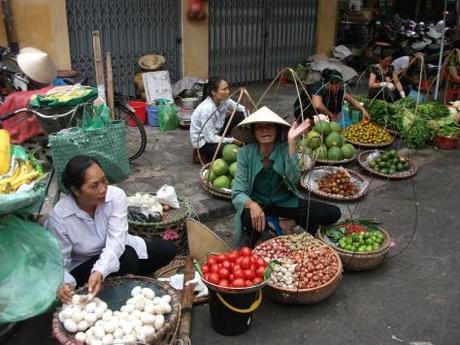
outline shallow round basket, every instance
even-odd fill
[[[185,256],[176,256],[173,261],[172,261],[167,265],[161,268],[155,272],[154,277],[155,279],[162,278],[169,278],[175,275],[175,274],[179,274],[184,273],[185,265],[186,265],[187,257]],[[208,296],[204,296],[200,297],[195,296],[193,302],[195,304],[206,303],[208,300]],[[179,295],[181,295],[181,291],[176,290]]]
[[[395,174],[386,174],[376,171],[369,167],[367,160],[367,157],[376,150],[368,150],[360,153],[357,160],[358,164],[364,169],[370,173],[384,178],[391,179],[405,179],[409,178],[413,176],[417,173],[418,169],[417,165],[409,159],[405,157],[400,157],[409,162],[410,166],[409,170],[393,173]],[[377,152],[383,153],[383,151],[379,151]]]
[[[392,135],[392,139],[390,141],[383,143],[368,144],[364,143],[356,142],[349,139],[347,139],[344,135],[344,139],[348,142],[356,146],[363,147],[374,148],[381,147],[385,147],[390,145],[395,141],[395,137],[396,136]]]
[[[281,303],[288,304],[311,304],[320,302],[330,297],[335,291],[342,275],[343,266],[339,255],[334,250],[338,264],[338,269],[334,277],[327,283],[315,288],[291,290],[292,289],[285,289],[277,287],[268,283],[264,289],[265,292],[273,299]],[[334,251],[331,247],[330,250]]]
[[[383,229],[379,227],[379,230],[385,235],[385,239],[381,247],[377,250],[369,252],[353,252],[342,249],[333,242],[322,232],[322,228],[318,229],[317,233],[317,237],[336,251],[342,260],[345,269],[356,271],[370,270],[383,264],[389,252],[391,239],[388,233]]]
[[[168,235],[171,235],[171,231],[174,231],[177,235],[177,239],[170,239],[176,246],[178,255],[184,255],[188,253],[188,243],[187,234],[185,230],[185,222],[178,225],[167,229],[160,230],[155,228],[150,228],[146,226],[141,226],[129,225],[129,233],[140,237],[145,239],[160,238],[168,240]]]
[[[306,173],[302,174],[300,181],[301,186],[306,190],[317,196],[327,199],[331,200],[340,201],[349,201],[358,200],[362,198],[367,194],[369,187],[369,183],[365,177],[358,173],[346,168],[340,167],[330,166],[324,167],[316,167]],[[349,173],[351,177],[351,181],[359,186],[359,190],[357,194],[353,196],[349,197],[324,192],[318,189],[316,180],[321,175],[325,173],[332,173],[338,170],[345,170]]]
[[[336,161],[332,160],[327,160],[315,159],[315,161],[317,164],[324,165],[340,165],[349,163],[353,162],[356,158],[357,156],[356,152],[355,152],[352,158],[339,160]]]
[[[200,170],[200,179],[201,185],[206,191],[212,195],[225,199],[231,199],[231,190],[229,189],[220,189],[216,188],[209,182],[204,180],[204,178],[205,174],[209,167],[211,163],[206,163],[208,164],[203,165],[201,169]]]
[[[157,230],[170,228],[181,224],[192,214],[192,209],[190,204],[187,199],[182,198],[178,196],[179,205],[178,209],[171,208],[163,213],[162,220],[161,222],[150,223],[146,222],[139,222],[131,220],[128,220],[129,225],[134,227],[139,228],[145,227],[151,229],[155,229]]]
[[[128,276],[108,278],[103,283],[102,288],[98,296],[102,300],[107,303],[108,307],[113,310],[117,310],[131,297],[130,292],[136,286],[148,287],[154,290],[155,294],[168,294],[172,297],[171,304],[172,312],[165,316],[165,325],[149,339],[148,344],[155,344],[164,345],[169,344],[175,339],[180,321],[180,315],[181,309],[179,295],[170,287],[152,278],[128,275]],[[53,316],[52,325],[52,332],[53,336],[60,344],[67,345],[82,345],[82,342],[76,340],[73,333],[67,332],[62,324],[59,320],[59,313],[63,307],[57,309]],[[75,291],[80,294],[88,294],[86,286]]]

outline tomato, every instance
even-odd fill
[[[217,260],[215,256],[211,256],[209,257],[208,258],[207,264],[209,265],[212,265],[217,263]]]
[[[205,280],[208,281],[209,281],[210,275],[210,273],[206,273],[203,275]]]
[[[229,287],[230,285],[229,281],[225,279],[223,279],[217,284],[220,286],[225,287]]]
[[[259,277],[255,277],[253,280],[253,284],[256,285],[261,284],[263,282],[263,278]]]
[[[219,269],[220,269],[220,265],[216,263],[217,264],[212,264],[210,267],[210,272],[213,273],[218,273]]]
[[[245,246],[243,247],[241,247],[239,253],[242,256],[246,257],[250,257],[252,255],[252,251],[249,247]]]
[[[221,267],[225,268],[229,270],[231,269],[232,265],[232,263],[230,261],[226,260],[225,260],[221,262]]]
[[[220,278],[223,279],[227,279],[229,277],[230,273],[228,269],[222,267],[222,268],[219,269],[218,273]]]
[[[240,265],[243,270],[250,269],[252,264],[252,262],[250,258],[248,257],[244,257],[240,264]]]
[[[253,284],[254,283],[250,280],[245,280],[245,286],[247,287],[251,287]]]
[[[216,273],[210,273],[209,278],[209,282],[213,284],[216,284],[217,285],[221,279],[220,278],[218,274]]]
[[[248,269],[243,271],[245,278],[245,279],[250,280],[252,281],[255,277],[255,272],[252,270]]]
[[[256,264],[260,267],[264,267],[264,268],[268,265],[267,263],[262,257],[258,256],[256,262]]]
[[[228,260],[232,262],[236,262],[235,261],[239,256],[238,251],[235,250],[231,252],[228,255]]]
[[[245,283],[244,279],[240,278],[239,279],[235,279],[232,283],[232,286],[236,288],[241,288],[245,287]]]
[[[237,257],[236,261],[235,259],[235,264],[239,265],[244,258],[244,257],[238,256],[240,257]]]
[[[234,279],[234,276],[232,272],[229,276],[229,278],[228,278],[231,283]]]
[[[233,264],[232,269],[231,268],[232,272],[233,272],[237,271],[242,270],[241,266],[237,264]]]
[[[221,254],[217,256],[217,260],[218,262],[222,262],[228,260],[228,256],[224,254]]]
[[[255,276],[258,277],[263,278],[264,276],[264,274],[265,268],[261,266],[260,266],[256,269]]]
[[[202,273],[204,274],[209,272],[209,266],[207,264],[203,264],[201,267]]]
[[[241,279],[245,278],[245,274],[244,274],[243,270],[233,271],[234,280]]]

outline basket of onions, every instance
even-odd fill
[[[264,291],[276,301],[289,304],[306,304],[319,302],[329,297],[333,294],[342,275],[342,264],[340,258],[335,251],[328,246],[307,234],[302,234],[276,237],[260,244],[255,248],[254,252],[269,261],[273,260],[273,271]]]
[[[111,277],[104,281],[98,297],[89,296],[86,287],[77,290],[72,299],[72,304],[65,304],[54,313],[52,325],[52,332],[58,343],[65,345],[78,345],[133,344],[137,343],[150,344],[169,344],[175,337],[180,319],[180,304],[178,294],[170,287],[151,278],[136,276]]]

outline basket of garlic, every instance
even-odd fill
[[[109,278],[104,281],[103,286],[98,297],[88,300],[86,287],[77,290],[72,299],[72,304],[65,304],[54,313],[52,325],[52,333],[59,343],[65,345],[96,345],[119,344],[127,345],[140,343],[147,344],[168,344],[175,338],[180,320],[180,304],[178,294],[170,287],[151,278],[129,275],[129,276]]]

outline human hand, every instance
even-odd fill
[[[387,88],[392,91],[393,90],[395,89],[395,85],[392,83],[390,82],[387,84]]]
[[[287,137],[289,143],[290,142],[294,142],[296,138],[302,134],[306,131],[307,131],[310,126],[310,119],[306,119],[299,125],[295,120],[294,122],[289,130]]]
[[[406,98],[405,92],[404,91],[400,91],[400,94],[401,98]]]
[[[389,83],[387,82],[380,82],[380,87],[385,88],[383,87],[387,87]]]
[[[262,209],[259,204],[253,201],[248,206],[250,212],[253,229],[259,232],[260,232],[264,231],[265,227],[265,215]]]
[[[329,122],[329,117],[323,114],[317,114],[319,115],[314,115],[313,118],[315,124],[322,120]]]
[[[102,282],[102,275],[100,272],[96,271],[93,271],[88,280],[88,291],[94,296],[96,296],[99,292],[101,288]]]
[[[72,285],[67,283],[62,283],[57,292],[57,294],[59,298],[63,303],[70,304],[72,301],[73,291],[74,293],[74,288]]]
[[[364,119],[368,121],[372,120],[371,119],[371,117],[370,114],[366,111],[368,110],[365,110],[362,112],[363,116],[363,121]]]
[[[232,143],[236,145],[241,146],[244,144],[243,142],[235,138],[234,137]]]

